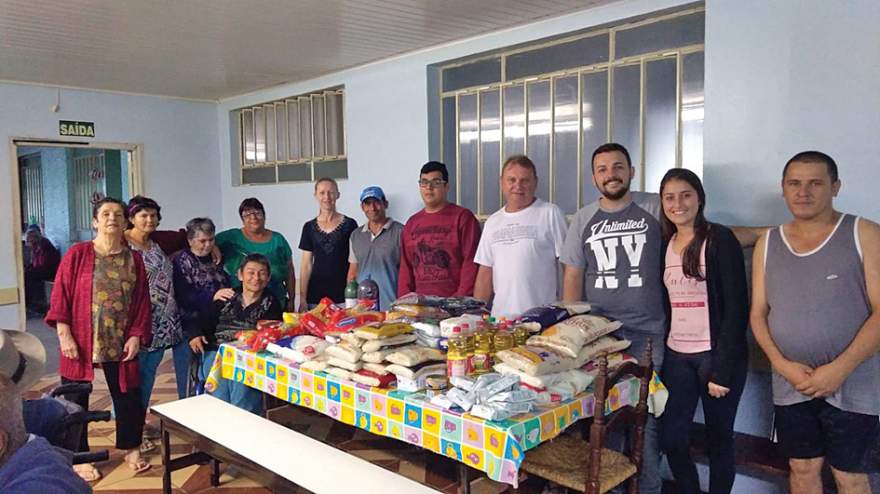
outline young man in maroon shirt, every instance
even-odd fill
[[[398,296],[411,292],[416,292],[423,295],[450,296],[472,296],[478,267],[473,261],[480,237],[480,225],[470,210],[448,202],[448,172],[445,164],[431,160],[421,167],[419,183],[420,191],[425,207],[408,219],[401,237],[401,254],[398,284]]]

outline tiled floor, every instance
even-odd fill
[[[320,414],[296,407],[287,407],[272,414],[272,419],[293,429],[444,492],[451,493],[456,491],[457,463],[402,442],[373,435],[365,431],[340,423]],[[158,450],[148,456],[153,469],[136,477],[122,460],[123,453],[114,449],[115,425],[113,421],[91,425],[89,432],[89,440],[92,450],[110,449],[110,461],[96,464],[104,478],[92,484],[96,493],[154,494],[161,492],[162,474],[161,458]],[[220,488],[211,488],[209,481],[209,465],[191,467],[172,473],[174,493],[187,494],[217,492],[233,494],[269,494],[269,490],[240,475],[235,478],[223,474]],[[166,358],[160,367],[152,397],[153,405],[177,399],[174,374],[170,358]],[[110,410],[111,402],[102,374],[98,372],[94,384],[94,391],[91,397],[91,409]],[[503,492],[505,487],[483,477],[472,482],[472,492],[479,494]],[[30,398],[59,385],[58,375],[48,375],[34,387]],[[172,454],[185,454],[191,451],[187,444],[172,438]],[[523,492],[539,492],[541,487],[525,485]],[[149,416],[147,421],[158,427],[158,420]]]

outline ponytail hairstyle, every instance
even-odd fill
[[[709,235],[709,224],[704,215],[706,197],[704,189],[698,176],[690,170],[682,168],[674,168],[667,171],[661,181],[660,188],[661,201],[667,183],[671,180],[679,180],[687,183],[698,193],[699,207],[694,223],[694,237],[684,249],[682,255],[682,270],[686,277],[705,282],[705,277],[700,268],[700,255],[703,244]],[[667,217],[664,210],[661,218],[662,234],[665,242],[669,242],[678,229]]]

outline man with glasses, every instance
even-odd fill
[[[480,235],[479,223],[471,211],[448,202],[448,172],[445,164],[435,161],[428,161],[420,170],[419,188],[425,207],[408,219],[401,237],[401,252],[398,282],[398,296],[411,292],[416,292],[423,295],[450,296],[472,296],[477,269],[474,259]]]

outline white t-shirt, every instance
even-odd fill
[[[521,211],[510,213],[503,208],[491,215],[485,224],[475,258],[477,264],[492,268],[494,295],[492,315],[496,317],[516,317],[528,309],[546,304],[557,300],[558,276],[557,259],[561,254],[567,228],[564,215],[558,206],[536,198],[534,203]]]

